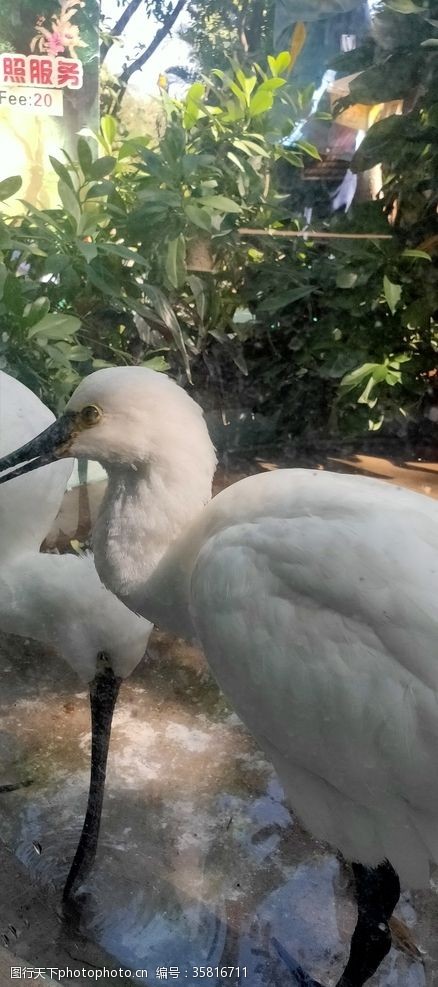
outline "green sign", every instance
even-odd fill
[[[0,159],[0,180],[19,173],[24,181],[18,197],[44,208],[57,203],[57,178],[49,162],[49,156],[61,157],[61,148],[74,155],[78,131],[87,126],[94,130],[98,127],[98,93],[99,61],[98,38],[99,10],[98,0],[0,0],[0,139],[2,151]]]

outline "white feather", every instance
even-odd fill
[[[128,677],[144,656],[151,627],[149,623],[131,612],[111,593],[102,584],[97,574],[92,556],[52,555],[29,553],[10,561],[7,567],[0,568],[0,628],[5,632],[31,638],[51,646],[61,655],[85,683],[94,678],[98,653],[104,652],[117,676]]]

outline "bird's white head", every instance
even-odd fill
[[[97,569],[103,583],[135,610],[139,604],[142,587],[171,542],[183,531],[211,497],[216,457],[201,409],[184,390],[166,376],[145,368],[124,367],[100,370],[84,379],[72,396],[63,415],[38,437],[0,461],[0,483],[66,455],[100,461],[107,471],[109,483],[93,532],[93,544]]]
[[[73,416],[72,440],[69,449],[71,455],[97,460],[109,468],[119,465],[137,466],[161,463],[164,456],[179,457],[184,449],[193,461],[207,458],[210,464],[213,460],[213,450],[201,409],[180,386],[165,375],[143,367],[118,367],[97,371],[83,380],[68,403],[65,414]]]
[[[201,461],[210,471],[214,471],[216,459],[201,409],[182,388],[165,375],[143,367],[119,367],[100,370],[85,378],[76,389],[60,419],[33,441],[0,462],[0,471],[27,461],[23,472],[52,460],[67,456],[82,457],[99,461],[109,470],[118,466],[138,468],[143,466],[162,464],[164,460],[179,460],[185,455],[194,463]],[[16,470],[3,478],[8,479],[17,474]]]

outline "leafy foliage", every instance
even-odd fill
[[[249,63],[253,60],[264,61],[272,47],[275,0],[206,0],[202,4],[189,0],[188,11],[191,15],[190,24],[179,33],[192,47],[194,60],[204,73],[210,73],[214,67],[227,71],[229,57],[238,59],[240,63]]]
[[[116,165],[116,159],[108,155],[93,161],[90,145],[81,137],[78,143],[78,161],[65,165],[52,158],[52,164],[59,177],[59,193],[63,208],[51,210],[37,209],[29,205],[25,216],[0,222],[0,366],[19,377],[30,386],[49,404],[59,410],[83,373],[111,362],[147,362],[147,348],[139,339],[134,320],[134,307],[142,292],[136,273],[147,268],[147,262],[134,250],[117,243],[117,230],[113,227],[110,199],[116,196],[115,183],[110,177]],[[154,365],[163,366],[164,361],[154,353]],[[13,187],[9,179],[9,195]]]
[[[268,57],[268,67],[229,65],[192,84],[183,100],[172,100],[163,92],[154,134],[122,137],[113,116],[103,116],[99,139],[101,157],[96,159],[86,132],[78,139],[77,160],[52,161],[59,180],[60,209],[47,211],[33,209],[0,225],[0,365],[21,377],[54,407],[60,408],[79,377],[106,362],[147,363],[172,370],[183,383],[192,380],[197,388],[219,390],[222,404],[237,403],[268,416],[282,433],[316,432],[328,426],[356,432],[406,420],[430,399],[436,375],[438,291],[436,274],[437,150],[436,56],[433,49],[438,13],[431,2],[400,13],[405,0],[382,4],[373,40],[342,57],[343,73],[358,71],[351,100],[405,98],[405,115],[393,115],[371,127],[352,164],[358,171],[383,162],[383,198],[354,206],[347,216],[334,215],[327,225],[331,232],[393,233],[391,240],[278,240],[274,237],[242,236],[238,228],[301,228],[293,204],[300,201],[302,164],[317,151],[304,142],[287,143],[296,121],[307,115],[302,96],[288,84],[289,54]],[[289,167],[297,179],[293,195],[279,193],[278,164]],[[20,179],[10,178],[0,186],[0,201],[13,194]]]
[[[313,433],[328,426],[350,432],[379,429],[385,420],[390,423],[416,413],[426,393],[430,372],[435,366],[438,343],[438,327],[434,319],[438,301],[435,270],[428,253],[403,248],[399,242],[349,241],[346,246],[339,240],[334,247],[308,241],[279,248],[272,244],[266,247],[264,237],[259,246],[258,267],[249,272],[245,300],[256,317],[250,342],[244,350],[250,373],[257,372],[258,390],[257,408],[271,415],[280,410],[280,425],[290,433]]]
[[[340,394],[352,396],[371,410],[370,427],[378,427],[387,415],[405,414],[429,398],[435,376],[438,299],[436,268],[438,185],[438,105],[437,101],[438,65],[434,49],[438,44],[438,4],[433,0],[420,4],[407,0],[390,0],[379,5],[374,22],[374,38],[364,46],[337,59],[336,67],[345,74],[360,70],[350,87],[350,95],[339,107],[358,102],[368,104],[404,99],[404,115],[394,114],[374,124],[367,133],[353,160],[353,169],[361,172],[381,163],[383,171],[382,199],[368,207],[366,214],[368,229],[378,230],[383,208],[395,236],[393,245],[383,252],[383,263],[375,263],[375,272],[383,287],[383,299],[389,311],[384,322],[379,315],[380,339],[372,330],[372,312],[376,304],[376,296],[368,295],[370,322],[364,363],[356,367],[341,383]],[[350,287],[352,304],[356,303],[359,281]]]
[[[162,368],[177,360],[189,379],[191,361],[205,350],[212,338],[230,346],[235,336],[232,316],[239,303],[236,284],[244,277],[235,242],[235,228],[241,220],[265,224],[278,217],[278,204],[270,184],[273,165],[280,156],[301,165],[302,149],[284,149],[275,132],[275,104],[281,101],[293,115],[294,101],[279,71],[288,61],[272,59],[269,71],[216,73],[211,83],[194,83],[181,103],[163,95],[165,126],[162,136],[119,141],[115,119],[103,117],[99,138],[102,156],[95,159],[86,134],[79,137],[76,162],[66,155],[65,163],[50,159],[57,174],[61,209],[43,210],[28,206],[25,216],[1,223],[0,248],[3,260],[3,298],[0,310],[1,365],[24,379],[52,405],[61,405],[81,374],[109,362],[146,362]],[[218,278],[201,279],[188,264],[190,249],[200,241],[216,259]],[[0,187],[0,198],[12,195],[18,182],[12,177]],[[244,368],[237,347],[235,361]]]
[[[355,170],[364,171],[381,162],[384,167],[383,203],[387,213],[393,212],[394,226],[410,233],[410,239],[416,242],[436,229],[438,157],[438,64],[436,53],[438,46],[438,3],[434,0],[419,5],[410,0],[391,0],[378,8],[374,23],[375,43],[337,59],[337,68],[355,72],[354,63],[362,56],[361,71],[351,83],[348,102],[379,103],[383,100],[404,100],[403,116],[395,114],[378,122],[369,130],[354,159]]]

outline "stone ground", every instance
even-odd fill
[[[59,895],[80,830],[87,791],[90,728],[86,693],[68,667],[35,643],[11,637],[0,639],[0,785],[20,786],[0,795],[0,987],[17,979],[42,980],[42,972],[67,985],[91,983],[105,969],[100,983],[197,984],[196,967],[212,968],[205,982],[254,987],[297,987],[281,956],[284,950],[315,978],[332,987],[346,959],[355,916],[348,871],[331,850],[309,839],[287,810],[275,774],[212,682],[201,655],[181,642],[155,632],[147,658],[123,686],[115,718],[100,846],[79,929],[62,917]],[[397,913],[410,927],[422,957],[414,959],[394,947],[373,982],[374,987],[432,987],[438,983],[438,883],[425,893],[404,894]],[[312,465],[371,473],[438,497],[438,465],[430,463],[392,464],[387,460],[358,456],[346,461],[315,461]],[[61,516],[47,543],[53,548],[87,536],[88,508],[83,490],[68,493]],[[98,483],[91,492],[92,515],[104,485]],[[277,467],[278,461],[253,464],[246,472]],[[220,475],[219,486],[238,478],[242,470]],[[230,969],[230,977],[215,974],[214,967]],[[78,526],[78,495],[81,499],[81,518]]]

